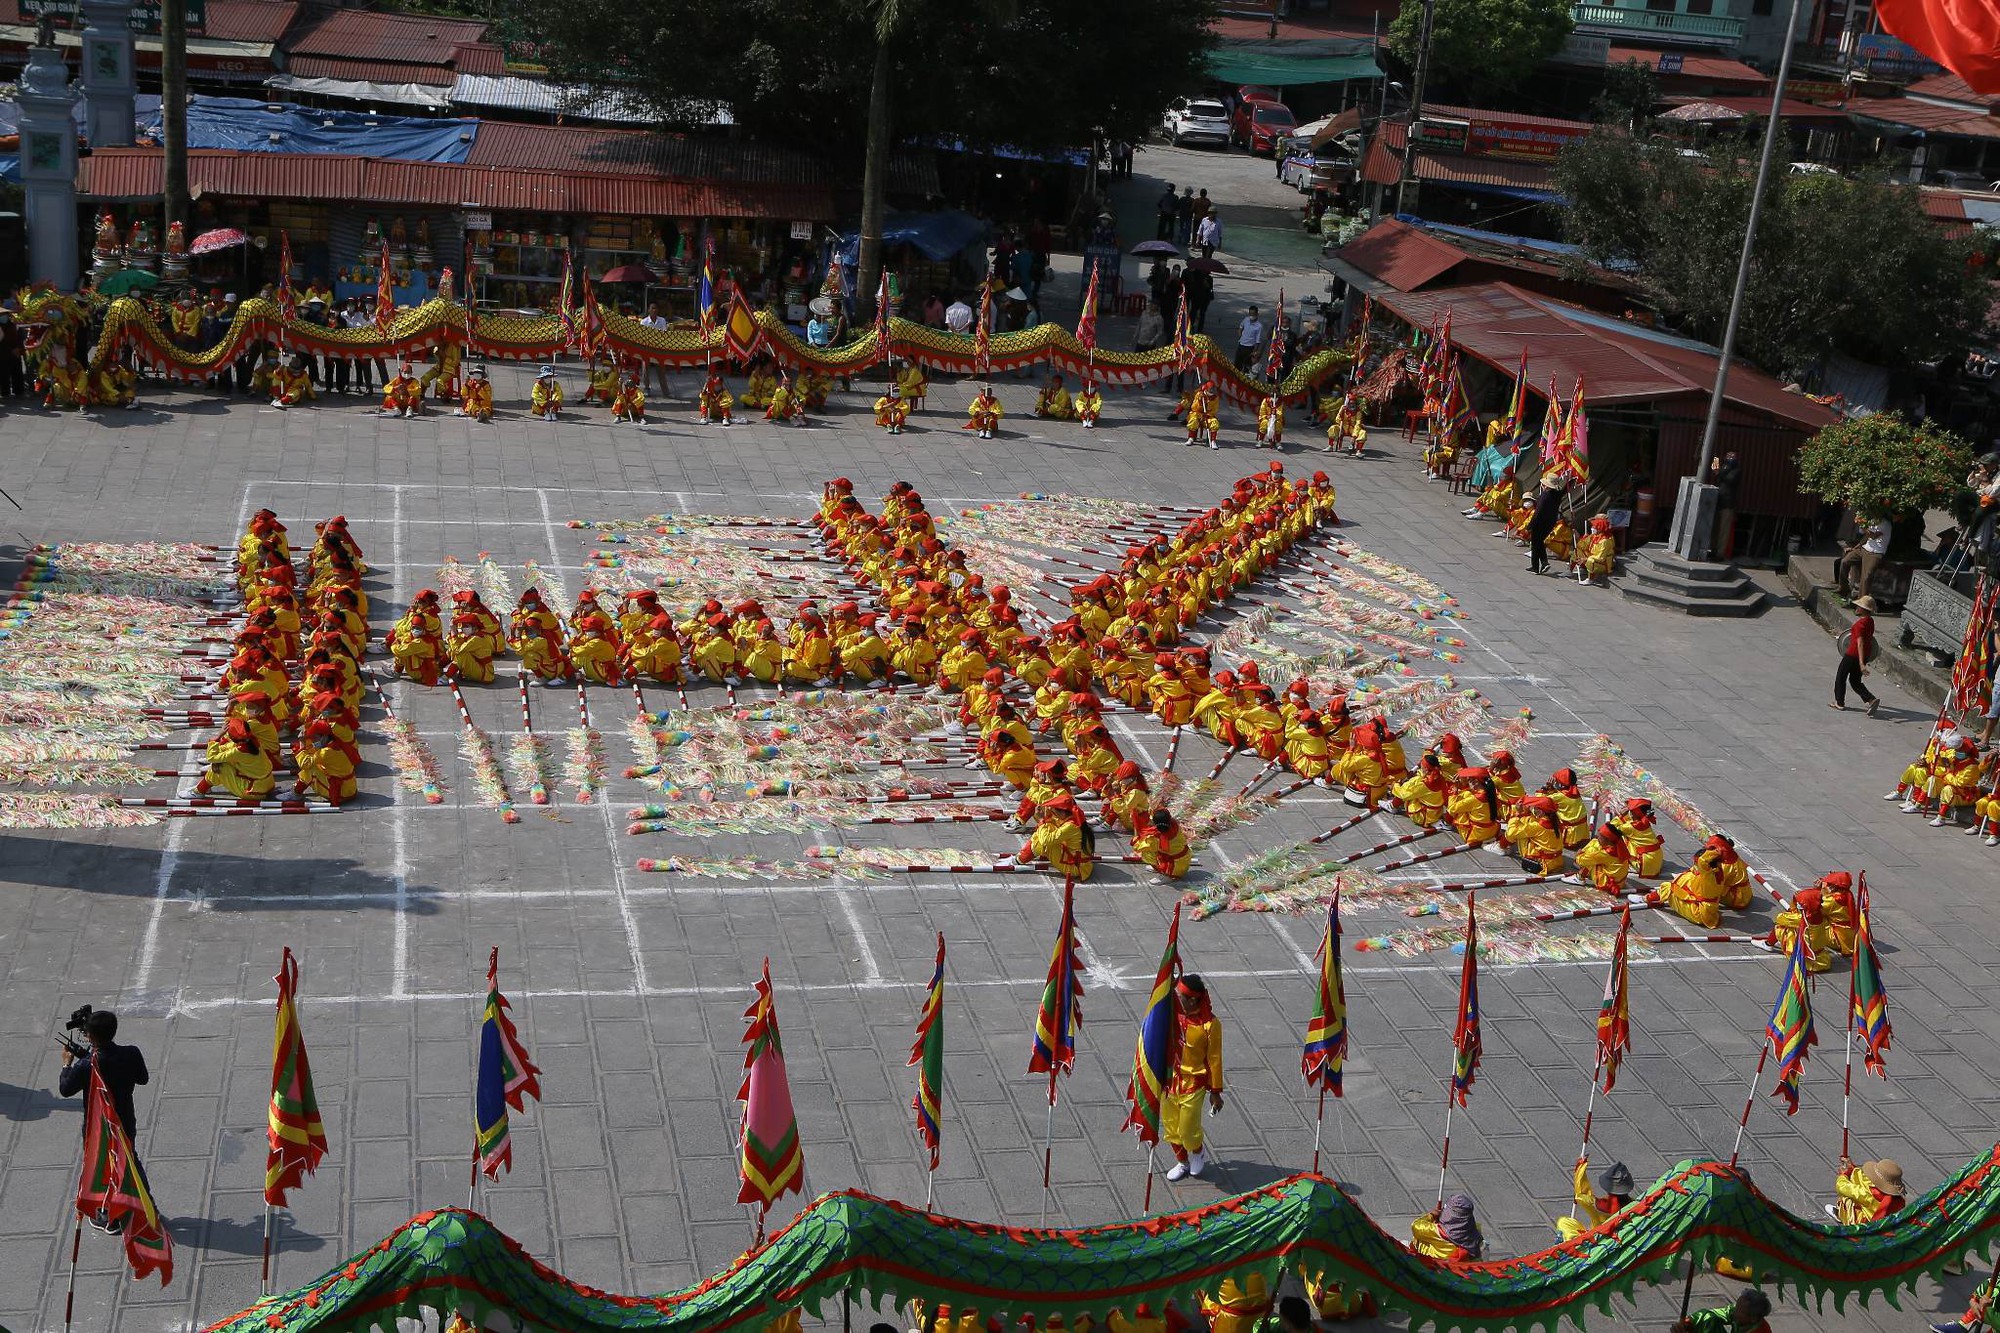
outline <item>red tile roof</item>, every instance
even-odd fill
[[[204,194],[241,198],[336,200],[365,204],[396,204],[643,216],[778,218],[830,222],[839,217],[831,188],[816,186],[757,186],[720,182],[654,179],[571,171],[462,166],[346,156],[196,150],[189,153],[189,186]],[[162,188],[162,154],[156,149],[100,149],[80,161],[78,188],[83,194],[107,200],[156,196]]]
[[[274,43],[280,40],[298,18],[302,7],[296,0],[207,0],[204,36],[217,39]]]
[[[287,42],[290,53],[362,60],[378,60],[404,63],[448,65],[454,47],[481,41],[488,26],[485,22],[347,9],[333,10]]]
[[[1581,378],[1591,403],[1604,405],[1709,396],[1715,376],[1718,353],[1613,319],[1572,308],[1505,283],[1484,283],[1412,293],[1384,293],[1375,299],[1406,322],[1429,329],[1450,308],[1453,344],[1511,378],[1524,348],[1528,351],[1530,383],[1544,385],[1552,374],[1564,391]],[[1726,393],[1727,402],[1812,430],[1834,423],[1835,414],[1741,362],[1733,367]]]
[[[1465,252],[1398,219],[1385,219],[1337,251],[1337,258],[1400,291],[1414,291],[1445,274],[1466,259]]]
[[[1857,117],[1949,136],[1989,139],[2000,138],[2000,116],[1901,97],[1878,99],[1868,99],[1850,103],[1848,109]]]
[[[505,74],[504,51],[499,45],[484,42],[462,44],[454,49],[451,63],[458,74],[486,76],[501,76]]]
[[[1932,97],[1986,107],[2000,106],[2000,95],[1981,93],[1974,90],[1955,74],[1944,72],[1914,82],[1905,89],[1906,93],[1913,96]]]
[[[387,84],[417,84],[447,88],[455,82],[454,72],[447,66],[294,54],[286,61],[286,73],[303,78],[319,78]]]
[[[1767,76],[1741,61],[1719,56],[1700,54],[1690,51],[1668,53],[1656,49],[1615,45],[1609,48],[1608,63],[1613,66],[1629,61],[1636,61],[1657,69],[1659,56],[1663,54],[1678,54],[1682,60],[1679,74],[1659,76],[1665,79],[1699,82],[1738,82],[1753,86],[1769,87],[1770,81]]]
[[[1427,101],[1423,108],[1423,117],[1440,117],[1465,120],[1475,123],[1488,122],[1588,130],[1593,128],[1592,123],[1503,111],[1447,105]]]
[[[1762,95],[1672,96],[1664,99],[1678,107],[1696,105],[1722,108],[1746,119],[1763,120],[1770,112],[1769,91]],[[1814,122],[1830,125],[1846,123],[1848,107],[1827,107],[1787,97],[1780,105],[1780,116],[1787,120],[1805,123]]]
[[[833,183],[833,174],[823,161],[803,152],[741,139],[665,135],[643,130],[545,125],[484,120],[467,161],[469,165],[619,173],[762,185],[825,185]]]

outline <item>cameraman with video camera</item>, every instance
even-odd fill
[[[92,1009],[88,1004],[74,1011],[65,1025],[65,1031],[82,1031],[89,1043],[86,1047],[60,1034],[55,1040],[65,1048],[57,1091],[66,1098],[87,1092],[91,1070],[95,1067],[109,1092],[110,1100],[132,1148],[134,1165],[144,1180],[144,1167],[138,1162],[134,1087],[149,1083],[149,1071],[138,1047],[115,1043],[119,1020],[113,1012]]]

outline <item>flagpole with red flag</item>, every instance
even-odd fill
[[[171,1281],[174,1264],[171,1238],[160,1217],[144,1175],[99,1071],[93,1063],[86,1086],[82,1162],[76,1199],[77,1229],[73,1238],[70,1284],[64,1324],[67,1331],[73,1315],[75,1270],[80,1250],[80,1230],[83,1217],[101,1214],[104,1224],[119,1232],[134,1281],[158,1272],[163,1287]]]
[[[1327,927],[1319,952],[1320,973],[1314,1013],[1307,1027],[1302,1059],[1302,1072],[1308,1085],[1318,1084],[1318,1108],[1316,1117],[1312,1171],[1319,1172],[1324,1111],[1329,1090],[1337,1098],[1342,1098],[1344,1062],[1348,1051],[1348,1026],[1340,959],[1341,931],[1339,919],[1340,876],[1336,874],[1328,911]]]
[[[297,1013],[298,963],[288,946],[283,951],[280,970],[274,978],[278,988],[270,1100],[267,1110],[268,1151],[264,1194],[266,1206],[261,1283],[267,1295],[272,1273],[276,1209],[286,1204],[288,1191],[301,1183],[304,1175],[314,1174],[328,1146]]]
[[[1086,352],[1086,385],[1094,384],[1094,359],[1097,342],[1099,264],[1092,262],[1088,286],[1076,331],[1076,337]]]
[[[1607,976],[1605,990],[1597,1020],[1595,1065],[1583,1125],[1582,1141],[1578,1156],[1580,1162],[1587,1159],[1594,1118],[1594,1106],[1600,1087],[1607,1094],[1612,1090],[1621,1061],[1630,1050],[1629,991],[1628,951],[1631,928],[1631,912],[1628,904],[1623,910]],[[1571,1217],[1576,1217],[1577,1203],[1572,1198]]]
[[[981,286],[980,299],[974,336],[975,373],[983,379],[990,376],[992,282],[990,278]]]
[[[1150,1212],[1157,1146],[1162,1132],[1162,1108],[1177,1059],[1179,1024],[1175,1009],[1174,989],[1181,967],[1178,951],[1180,904],[1176,901],[1167,940],[1147,1004],[1143,1012],[1135,1050],[1132,1075],[1126,1093],[1129,1109],[1123,1128],[1134,1129],[1147,1155],[1147,1181],[1142,1211]]]
[[[384,239],[381,244],[379,259],[377,290],[374,315],[374,323],[379,333],[386,335],[392,326],[396,309],[393,294],[393,285],[390,263],[390,253],[388,241]]]
[[[804,1160],[776,1017],[769,961],[766,957],[753,1002],[745,1012],[745,1075],[737,1097],[744,1104],[740,1127],[740,1159],[741,1185],[738,1202],[756,1206],[753,1244],[762,1245],[769,1206],[785,1193],[804,1191]]]
[[[946,945],[943,933],[939,931],[935,970],[922,1007],[908,1064],[918,1068],[918,1088],[912,1104],[919,1136],[928,1151],[925,1210],[928,1214],[933,1208],[935,1174],[940,1163],[943,1062],[944,1058],[943,985]]]
[[[1842,1114],[1842,1161],[1849,1158],[1849,1103],[1851,1098],[1854,1039],[1858,1032],[1864,1040],[1864,1062],[1868,1071],[1887,1079],[1885,1056],[1892,1037],[1878,955],[1873,944],[1868,887],[1864,871],[1859,877],[1856,897],[1854,958],[1850,976]]]
[[[1465,1105],[1483,1055],[1477,987],[1477,935],[1475,893],[1467,894],[1467,915],[1457,1019],[1454,1032],[1454,1066],[1446,1091],[1446,1114],[1441,1155],[1440,1176],[1437,1203],[1442,1206],[1448,1167],[1452,1114],[1455,1106]]]
[[[1035,1025],[1029,1071],[1048,1073],[1048,1109],[1045,1121],[1044,1189],[1041,1223],[1046,1226],[1052,1169],[1053,1117],[1058,1097],[1058,1076],[1072,1070],[1076,1051],[1076,1032],[1082,1022],[1081,999],[1083,994],[1075,939],[1074,878],[1065,877],[1061,920]]]

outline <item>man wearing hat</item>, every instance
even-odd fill
[[[531,416],[548,421],[556,421],[563,405],[563,390],[553,365],[542,365],[531,389]]]
[[[1845,711],[1846,691],[1850,684],[1865,705],[1869,716],[1875,716],[1881,701],[1870,692],[1863,680],[1876,649],[1874,613],[1877,607],[1873,597],[1865,594],[1856,598],[1853,604],[1857,619],[1839,637],[1840,657],[1833,688],[1833,698],[1829,706],[1837,711]]]
[[[409,417],[420,415],[422,410],[422,396],[419,381],[412,371],[411,362],[402,361],[394,378],[385,385],[381,411],[383,415]]]
[[[486,367],[482,362],[472,366],[462,387],[460,408],[454,414],[481,422],[490,422],[493,414],[493,394]]]
[[[903,433],[910,409],[908,401],[903,398],[898,384],[892,381],[886,388],[885,393],[874,402],[875,424],[884,428],[888,434],[897,435]]]
[[[636,370],[628,369],[622,374],[617,392],[611,403],[611,414],[614,421],[635,424],[644,424],[646,420],[644,392]]]
[[[1630,1204],[1634,1188],[1634,1180],[1628,1168],[1621,1162],[1613,1162],[1596,1174],[1594,1186],[1589,1173],[1588,1156],[1578,1158],[1573,1174],[1573,1196],[1580,1217],[1557,1218],[1555,1225],[1562,1240],[1569,1241],[1601,1224]]]

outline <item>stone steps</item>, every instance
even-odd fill
[[[1614,582],[1626,599],[1693,616],[1742,618],[1758,615],[1766,608],[1766,595],[1732,564],[1684,560],[1665,547],[1649,545],[1627,555],[1623,572]]]

